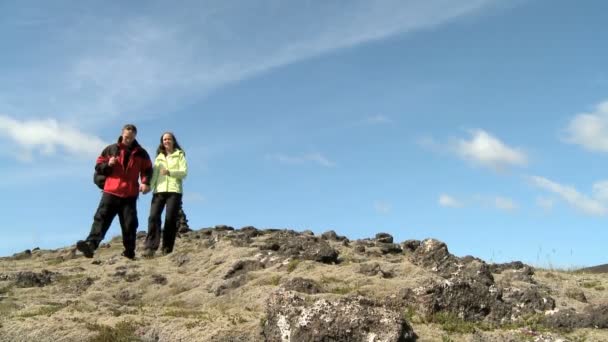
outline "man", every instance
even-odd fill
[[[150,182],[152,175],[152,164],[149,156],[145,149],[141,147],[135,138],[137,134],[137,128],[131,124],[127,124],[123,128],[117,143],[107,146],[97,159],[95,169],[98,174],[106,175],[101,201],[94,216],[94,220],[88,238],[77,242],[76,248],[88,258],[92,258],[96,249],[104,238],[115,216],[118,215],[121,227],[124,250],[122,255],[130,259],[135,259],[136,235],[138,223],[136,202],[140,191],[145,194],[150,191]],[[138,184],[140,177],[142,185]]]

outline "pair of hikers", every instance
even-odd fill
[[[148,153],[136,140],[137,128],[130,123],[123,127],[117,142],[106,147],[96,161],[95,169],[97,174],[106,176],[102,196],[96,212],[90,232],[86,240],[79,240],[75,247],[88,258],[92,258],[111,225],[114,218],[118,215],[121,227],[124,250],[122,256],[131,259],[135,259],[136,237],[138,222],[136,202],[140,192],[146,194],[151,191],[153,192],[148,223],[148,232],[145,243],[144,257],[153,257],[161,243],[161,214],[166,208],[164,228],[162,232],[162,253],[167,254],[173,251],[177,230],[178,213],[181,209],[183,188],[182,183],[187,174],[187,163],[184,152],[172,132],[166,132],[161,135],[154,162],[152,162]]]

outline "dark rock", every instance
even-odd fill
[[[12,255],[11,259],[16,260],[21,260],[28,259],[32,257],[32,251],[28,249],[24,251],[19,253],[16,253]]]
[[[330,246],[328,242],[315,236],[302,235],[290,230],[279,231],[271,234],[265,239],[256,243],[260,250],[270,250],[275,251],[280,255],[289,258],[309,260],[325,263],[336,263],[338,259],[338,252]]]
[[[140,274],[136,272],[132,272],[134,273],[130,273],[125,276],[125,281],[128,282],[133,282],[137,281],[141,278],[141,274]]]
[[[158,274],[153,274],[152,276],[151,274],[152,283],[160,285],[166,285],[168,282],[167,278],[165,276]]]
[[[416,240],[407,240],[401,243],[401,245],[403,250],[409,252],[415,252],[418,247],[420,246],[421,242],[422,241]]]
[[[384,278],[391,278],[393,277],[393,273],[389,271],[382,270],[382,269],[378,263],[368,263],[366,264],[361,264],[358,272],[365,275],[370,276],[374,276],[379,275]]]
[[[184,265],[190,261],[190,256],[187,254],[181,253],[177,253],[179,254],[173,254],[171,258],[172,261],[179,267],[183,266]]]
[[[287,291],[294,291],[302,293],[311,294],[315,294],[324,292],[319,284],[317,284],[314,280],[303,278],[297,277],[288,280],[282,284],[282,288]]]
[[[189,226],[187,217],[183,209],[184,208],[180,208],[178,212],[177,225],[178,235],[181,235],[186,234],[192,231]]]
[[[264,264],[257,260],[241,260],[234,263],[230,268],[223,278],[228,279],[253,271],[259,270],[265,268]]]
[[[244,234],[250,238],[253,238],[258,236],[262,234],[260,231],[253,226],[246,226],[239,229],[239,233],[240,232]]]
[[[331,230],[329,231],[325,231],[327,232],[322,233],[321,237],[325,240],[330,240],[337,241],[338,237],[337,233],[335,231]]]
[[[401,248],[398,244],[390,243],[377,242],[376,245],[380,250],[382,254],[399,254],[403,253]]]
[[[212,292],[216,295],[214,296],[219,296],[227,294],[231,290],[238,288],[245,284],[248,280],[246,274],[240,274],[240,275],[227,279],[223,282],[216,288]]]
[[[90,277],[84,277],[86,278],[81,278],[71,283],[69,287],[72,292],[79,293],[84,293],[90,286],[94,284],[95,281],[96,280]]]
[[[604,329],[608,328],[608,305],[603,304],[596,306],[587,306],[582,312],[578,313],[573,309],[555,310],[549,314],[545,315],[544,325],[551,328],[558,328],[568,330],[580,328],[587,328]]]
[[[303,235],[312,236],[314,236],[315,235],[313,231],[309,230],[306,230],[302,232]]]
[[[505,270],[517,270],[521,269],[525,267],[531,268],[530,266],[526,265],[520,261],[515,261],[513,262],[497,264],[494,263],[489,265],[491,272],[494,273],[500,274],[501,273]]]
[[[15,286],[20,288],[39,287],[43,287],[50,284],[56,280],[59,274],[54,272],[51,272],[47,270],[43,270],[39,273],[27,271],[17,273],[14,278]]]
[[[426,317],[430,317],[439,312],[449,312],[465,320],[480,321],[490,314],[493,307],[497,304],[500,293],[494,288],[490,290],[488,287],[480,283],[472,283],[465,281],[459,281],[451,282],[447,281],[440,283],[432,283],[414,290],[415,297],[411,299],[417,304],[419,313]]]
[[[447,279],[451,278],[459,269],[461,262],[454,256],[450,254],[446,244],[438,240],[432,239],[427,239],[422,241],[420,245],[410,256],[411,262],[419,266],[438,273],[441,276]]]
[[[332,300],[320,299],[309,301],[294,292],[279,291],[271,295],[267,303],[266,314],[267,320],[263,328],[264,339],[268,341],[351,341],[355,342],[380,341],[415,341],[415,335],[412,329],[399,312],[388,309],[362,297],[351,298],[349,297]]]
[[[214,230],[219,231],[234,231],[234,228],[230,226],[224,225],[216,225],[214,228]]]
[[[515,281],[519,281],[528,283],[532,284],[536,284],[536,282],[533,278],[534,272],[532,268],[526,266],[519,269],[506,269],[502,271],[503,279],[510,282]]]
[[[545,293],[537,286],[533,285],[530,285],[526,287],[507,287],[502,289],[502,298],[503,302],[512,308],[512,317],[519,317],[549,310],[553,310],[555,307],[555,300]]]
[[[127,289],[123,289],[113,295],[113,298],[119,302],[121,304],[127,304],[141,297],[140,296],[140,295],[133,291]]]
[[[366,251],[366,247],[362,245],[358,245],[354,246],[354,251],[357,253],[364,254]]]
[[[575,288],[568,288],[565,293],[567,297],[578,301],[583,303],[587,303],[588,302],[586,297],[584,293],[581,289]]]
[[[377,233],[375,236],[375,240],[380,243],[387,243],[392,244],[393,242],[393,236],[387,233]]]

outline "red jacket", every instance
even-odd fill
[[[149,156],[145,149],[139,145],[136,139],[129,148],[122,143],[121,136],[118,143],[110,145],[105,148],[97,159],[95,167],[98,173],[107,175],[103,191],[123,198],[130,197],[137,197],[139,193],[139,179],[141,176],[141,183],[150,185],[153,170],[151,161]],[[112,166],[108,165],[110,157],[118,155],[119,161]],[[125,167],[124,162],[129,149],[128,163]]]

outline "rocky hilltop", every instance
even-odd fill
[[[330,230],[319,236],[310,231],[300,232],[284,229],[231,228],[225,225],[182,233],[176,244],[176,250],[168,255],[130,260],[120,256],[122,249],[120,237],[102,244],[93,259],[84,258],[72,246],[56,250],[29,250],[0,260],[0,341],[392,341],[608,341],[608,279],[603,273],[539,270],[519,262],[492,264],[471,256],[459,257],[451,255],[445,243],[434,239],[412,240],[396,243],[391,235],[381,232],[367,239],[351,240]],[[138,234],[138,251],[142,248],[144,234]]]

